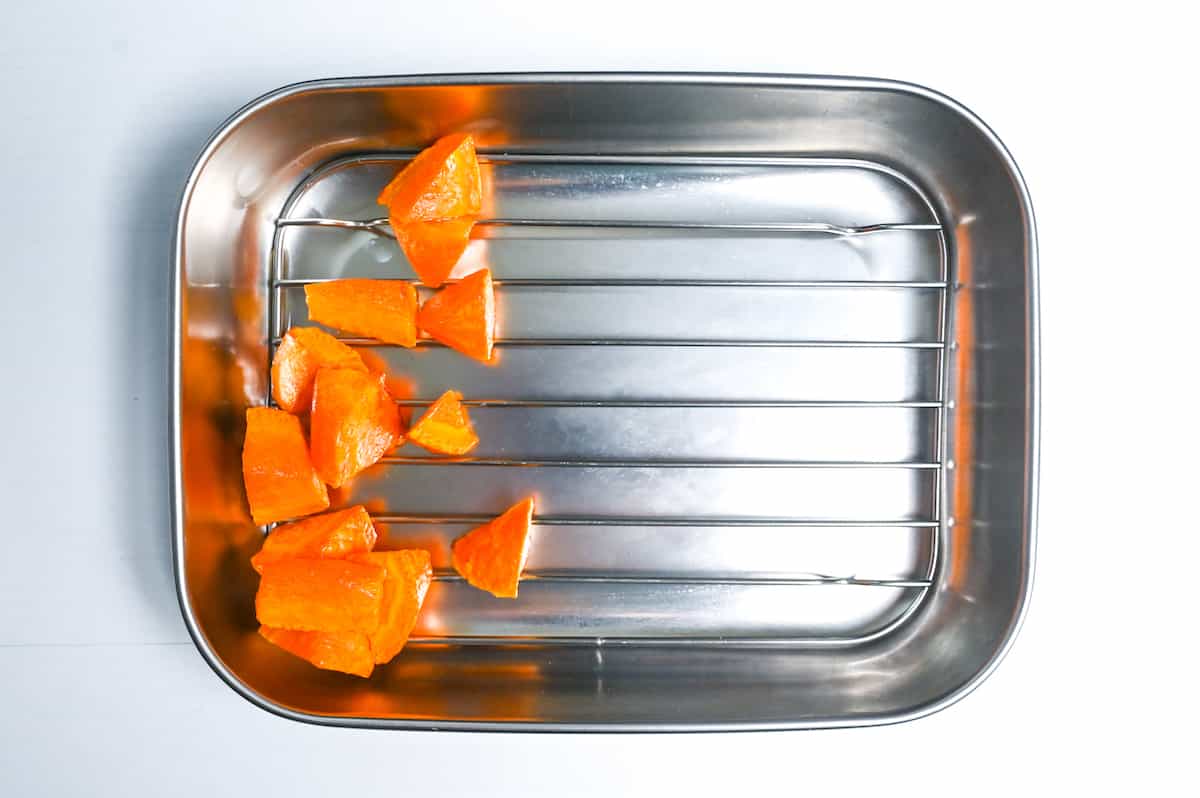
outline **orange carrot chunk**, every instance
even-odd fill
[[[414,399],[416,394],[416,385],[413,379],[404,375],[397,375],[390,372],[387,361],[373,350],[369,349],[362,349],[359,353],[369,372],[379,378],[388,394],[396,401]],[[397,405],[399,411],[400,421],[402,432],[411,422],[413,408],[407,405]]]
[[[516,598],[521,573],[527,560],[534,500],[531,496],[512,506],[497,518],[469,532],[454,542],[452,548],[452,560],[454,568],[468,583],[501,598]]]
[[[413,221],[434,221],[479,214],[482,202],[482,190],[479,167],[473,138],[467,134],[451,134],[440,139],[417,155],[381,192],[377,200],[380,204],[388,206],[393,223]]]
[[[420,329],[438,341],[468,356],[485,363],[491,360],[494,343],[495,301],[491,272],[485,268],[471,274],[456,283],[448,285],[426,301],[418,313],[418,325]]]
[[[309,319],[348,332],[411,348],[416,345],[416,327],[417,295],[415,286],[405,280],[346,279],[305,285]]]
[[[356,352],[324,331],[314,327],[289,329],[276,350],[271,369],[273,398],[280,407],[289,412],[302,414],[309,412],[311,406],[313,383],[317,372],[321,367],[328,366],[366,371],[366,367]]]
[[[361,632],[328,632],[292,630],[261,626],[258,633],[273,644],[309,662],[319,668],[347,673],[368,678],[374,669],[374,660],[367,635]]]
[[[397,223],[392,226],[406,257],[423,284],[429,287],[439,287],[446,281],[468,245],[474,221],[471,217],[438,221],[421,221]]]
[[[244,484],[254,522],[261,525],[306,515],[327,509],[329,505],[327,490],[316,471],[298,418],[278,409],[253,407],[246,410],[247,429],[242,454]]]
[[[318,371],[315,383],[310,435],[313,462],[321,479],[332,488],[340,487],[358,473],[375,463],[400,441],[401,434],[398,408],[385,389],[382,376],[343,369],[324,368]]]
[[[370,563],[383,567],[386,572],[383,600],[379,628],[369,637],[375,664],[385,664],[401,651],[413,629],[432,578],[431,558],[428,551],[417,549],[359,554],[353,555],[350,559],[356,562]]]
[[[264,566],[282,560],[296,558],[340,559],[356,553],[372,551],[377,539],[377,534],[370,517],[363,506],[359,505],[348,509],[326,513],[295,522],[278,526],[267,536],[260,551],[251,558],[251,565],[261,574]]]
[[[463,133],[442,138],[416,156],[381,192],[377,201],[389,208],[389,220],[399,243],[413,268],[425,285],[436,288],[445,281],[465,250],[474,221],[482,206],[482,187],[478,162],[472,137]]]
[[[375,564],[329,559],[290,559],[268,564],[263,567],[256,599],[257,621],[266,626],[295,630],[335,632],[358,631],[371,635],[379,626],[384,589],[385,569]]]
[[[407,439],[432,452],[451,455],[462,455],[467,453],[479,443],[479,439],[461,402],[462,396],[458,391],[447,390],[407,432]]]

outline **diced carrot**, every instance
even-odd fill
[[[366,678],[370,676],[374,667],[374,660],[367,634],[358,631],[341,632],[300,631],[261,626],[258,633],[273,644],[309,662],[319,668],[352,674]]]
[[[377,564],[385,569],[384,594],[379,628],[369,637],[375,664],[383,664],[391,660],[404,646],[415,625],[422,604],[432,578],[431,559],[429,552],[420,549],[353,554],[351,561]]]
[[[497,518],[469,532],[454,542],[452,548],[452,561],[455,569],[469,584],[503,598],[516,598],[520,577],[528,555],[534,500],[531,496],[512,506]]]
[[[416,385],[410,377],[390,373],[386,360],[374,351],[370,349],[361,349],[359,354],[369,371],[380,378],[388,394],[395,400],[410,400],[415,397]],[[397,405],[399,413],[402,432],[411,423],[413,407],[406,405]]]
[[[356,352],[324,331],[314,327],[290,328],[276,350],[271,370],[273,398],[280,407],[291,413],[308,413],[311,407],[313,383],[317,372],[321,367],[329,366],[362,371],[367,369]]]
[[[461,402],[462,396],[458,391],[448,390],[439,397],[410,429],[406,435],[409,440],[432,452],[451,455],[462,455],[467,453],[478,444],[479,439]]]
[[[356,631],[372,634],[379,625],[384,589],[385,569],[375,564],[332,559],[289,559],[268,564],[263,568],[256,598],[256,617],[262,625],[286,629],[333,632]]]
[[[459,281],[447,286],[425,302],[418,313],[418,325],[420,329],[442,343],[468,356],[485,363],[491,360],[494,342],[495,302],[491,272],[486,268],[475,272]]]
[[[287,559],[300,558],[335,559],[373,550],[378,535],[364,506],[358,505],[347,509],[326,513],[276,527],[266,538],[260,551],[251,558],[251,565],[261,574],[265,565]]]
[[[463,254],[469,242],[474,220],[469,217],[448,220],[393,223],[393,229],[409,263],[424,285],[431,287],[439,287],[444,283]]]
[[[306,515],[327,509],[329,505],[327,490],[316,471],[298,418],[278,409],[253,407],[246,410],[246,433],[242,455],[244,484],[255,524],[266,524]]]
[[[384,388],[382,378],[368,373],[334,368],[319,369],[315,382],[310,430],[312,459],[320,478],[331,487],[337,488],[364,469],[375,463],[395,446],[401,435],[398,408]]]
[[[479,214],[482,201],[482,189],[479,168],[473,138],[466,134],[451,134],[440,139],[417,155],[382,191],[377,200],[380,204],[388,206],[393,223],[413,221],[433,221]]]
[[[309,319],[348,332],[407,347],[416,346],[416,327],[417,295],[415,285],[402,280],[345,279],[305,285]]]

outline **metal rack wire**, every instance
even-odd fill
[[[797,280],[625,278],[497,278],[494,283],[501,291],[541,287],[580,289],[603,287],[654,289],[660,287],[850,289],[906,289],[938,292],[937,337],[931,340],[697,339],[620,338],[498,338],[498,347],[644,347],[886,349],[936,351],[937,396],[912,400],[832,399],[828,400],[664,399],[616,397],[562,398],[467,398],[464,403],[473,408],[900,408],[928,410],[936,414],[934,450],[937,459],[900,461],[848,460],[649,459],[453,457],[387,455],[381,462],[385,467],[398,465],[551,468],[694,469],[892,469],[935,473],[932,517],[848,520],[798,517],[666,517],[536,516],[534,524],[557,526],[852,528],[899,527],[929,530],[929,559],[920,578],[880,578],[812,573],[701,576],[580,571],[531,571],[524,578],[532,582],[597,584],[828,586],[832,585],[915,590],[908,615],[935,582],[940,556],[940,537],[948,522],[944,509],[946,473],[947,353],[950,346],[950,284],[946,236],[940,222],[902,222],[849,226],[823,222],[752,224],[630,220],[569,220],[522,218],[481,219],[480,228],[523,227],[702,230],[714,234],[746,232],[768,235],[807,235],[846,238],[897,233],[937,236],[940,263],[938,280]],[[336,278],[292,278],[284,274],[283,256],[285,232],[298,228],[362,231],[393,238],[387,219],[350,220],[308,216],[290,217],[291,201],[276,222],[267,285],[270,353],[282,336],[280,307],[284,290]],[[470,524],[489,520],[487,515],[373,512],[376,521],[388,524]],[[414,638],[414,642],[455,643],[594,642],[595,638],[447,636]],[[531,161],[536,162],[610,163],[605,157],[526,155],[494,157],[491,162]],[[370,339],[340,337],[347,345],[388,346]],[[437,582],[462,581],[452,570],[435,571]],[[400,400],[401,406],[418,407],[432,403],[432,397]],[[781,159],[730,159],[740,165],[750,161],[777,164]],[[723,159],[690,159],[698,163],[724,163]],[[437,342],[421,340],[419,346],[441,346]],[[667,162],[648,157],[635,162]],[[655,637],[643,642],[672,642]]]

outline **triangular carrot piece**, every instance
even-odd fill
[[[326,488],[315,469],[299,418],[278,409],[252,406],[246,410],[246,431],[242,454],[244,486],[253,519],[256,524],[266,524],[319,512],[330,507]]]
[[[323,368],[318,372],[315,382],[310,430],[312,461],[321,479],[329,486],[337,488],[366,468],[374,464],[396,445],[401,435],[399,412],[395,403],[384,388],[384,379],[379,375],[343,369]]]
[[[295,327],[288,330],[276,350],[271,367],[272,393],[274,401],[283,409],[291,413],[303,414],[309,412],[311,406],[313,382],[318,370],[324,366],[366,371],[366,367],[355,351],[321,329],[314,327]]]
[[[345,279],[306,285],[305,292],[310,320],[348,332],[411,348],[416,345],[416,327],[417,295],[415,286],[404,280]]]
[[[409,263],[424,285],[435,288],[441,286],[449,276],[468,245],[474,221],[471,217],[438,221],[422,221],[393,224],[393,229]]]
[[[409,430],[407,434],[408,440],[432,452],[451,455],[462,455],[467,453],[477,445],[479,440],[465,408],[461,403],[462,395],[455,390],[448,390],[438,398]]]
[[[358,631],[341,632],[300,631],[261,626],[258,632],[262,637],[286,651],[304,659],[319,668],[347,673],[368,678],[373,671],[374,663],[368,635]]]
[[[444,288],[424,303],[418,314],[418,325],[421,330],[438,341],[470,357],[486,363],[491,360],[494,343],[495,303],[493,284],[490,269],[483,268]]]
[[[497,518],[457,539],[452,545],[452,559],[454,568],[469,584],[503,598],[517,598],[519,580],[528,554],[529,536],[535,500],[531,497],[514,505]]]
[[[379,628],[369,636],[375,664],[385,664],[401,651],[413,629],[432,578],[431,557],[429,552],[421,549],[400,550],[352,555],[351,560],[379,565],[385,569],[384,593]]]
[[[479,167],[473,138],[467,134],[451,134],[440,139],[417,155],[381,192],[377,199],[378,203],[388,206],[393,225],[411,221],[434,221],[479,214],[482,202],[482,191]]]
[[[261,574],[265,565],[287,559],[300,558],[334,559],[344,558],[352,554],[372,551],[377,539],[377,534],[370,517],[363,506],[359,505],[343,510],[326,513],[276,527],[266,538],[260,551],[251,558],[251,565]]]

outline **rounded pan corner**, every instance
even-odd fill
[[[941,712],[955,705],[974,692],[995,672],[1014,645],[1024,623],[1032,595],[1033,581],[1032,557],[1019,604],[1016,609],[1013,620],[1002,639],[983,666],[960,684],[940,697],[899,713],[875,721],[858,725],[894,725],[918,720]]]

